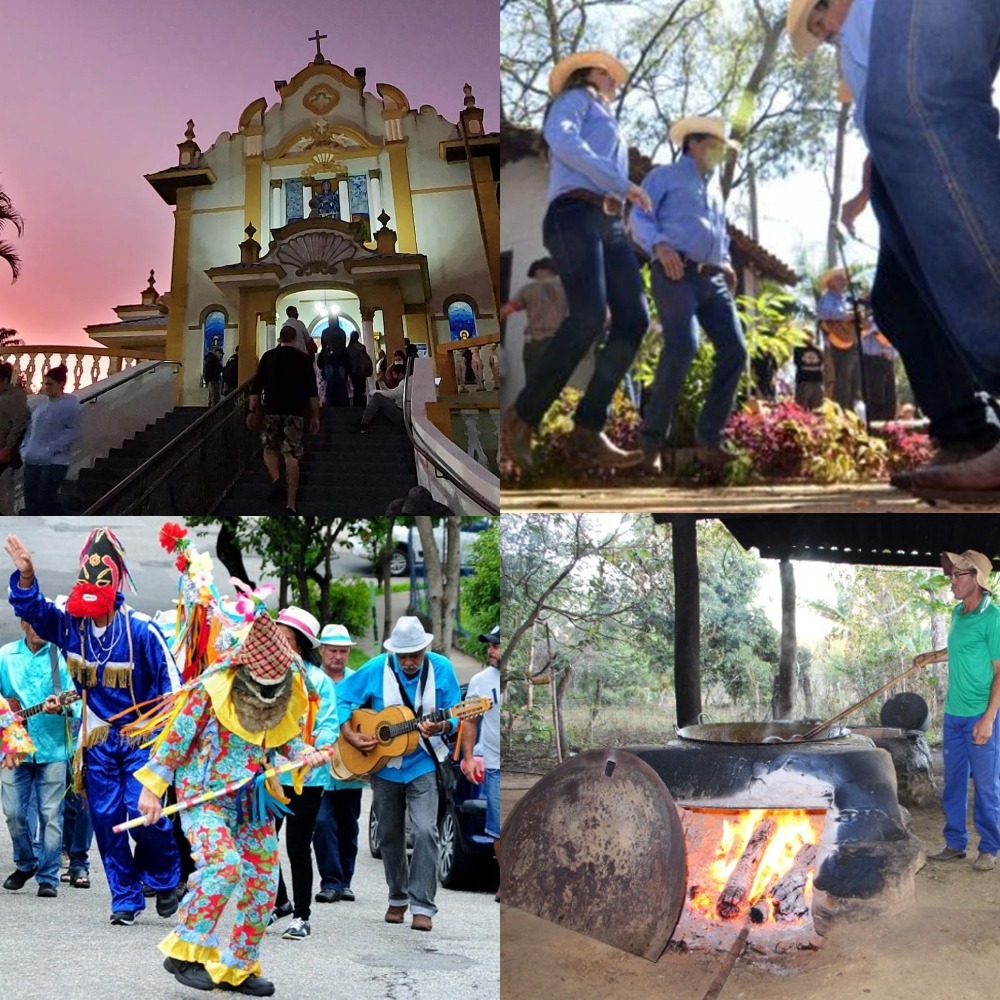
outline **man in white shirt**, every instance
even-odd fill
[[[294,306],[289,306],[286,310],[287,319],[283,326],[289,326],[295,329],[297,337],[295,345],[299,350],[308,355],[312,353],[309,348],[310,340],[308,330],[304,324],[299,318],[298,309]]]
[[[370,426],[379,413],[383,413],[393,425],[398,426],[403,423],[402,405],[405,379],[392,389],[383,389],[372,392],[360,422],[353,430],[362,434],[368,434]]]

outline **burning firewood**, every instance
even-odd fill
[[[783,921],[792,920],[806,913],[806,905],[804,894],[808,875],[815,863],[817,851],[816,845],[806,844],[798,851],[791,867],[775,886],[770,895],[776,920]]]
[[[757,872],[765,851],[777,828],[776,820],[770,817],[764,817],[756,827],[732,873],[726,883],[717,903],[717,911],[723,919],[731,919],[738,915],[752,888]]]

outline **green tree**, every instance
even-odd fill
[[[471,558],[473,573],[464,579],[462,590],[463,615],[469,623],[470,636],[461,643],[464,650],[473,655],[482,655],[482,646],[477,636],[490,630],[500,621],[500,583],[501,575],[500,552],[500,518],[493,518],[489,528],[479,534],[472,548]]]
[[[9,195],[0,186],[0,233],[8,224],[13,226],[19,236],[23,235],[23,218],[15,208]],[[21,259],[13,244],[0,239],[0,259],[4,260],[10,268],[12,273],[12,281],[16,281],[20,273],[21,267]]]

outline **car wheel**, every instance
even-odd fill
[[[372,857],[376,859],[381,859],[378,819],[375,810],[371,809],[369,816],[368,830],[369,850]]]
[[[390,575],[395,576],[403,576],[408,574],[409,570],[409,557],[408,550],[404,547],[397,547],[393,553],[390,562]]]
[[[456,816],[453,810],[449,808],[442,819],[439,828],[438,876],[442,887],[452,889],[462,886],[468,882],[472,874],[473,861],[464,850]]]

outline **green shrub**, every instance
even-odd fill
[[[330,623],[343,624],[354,637],[362,636],[370,628],[371,618],[371,598],[369,584],[363,580],[357,579],[334,580],[329,587],[329,611],[328,620],[320,623],[321,627]],[[309,586],[312,607],[318,609],[320,605],[318,584],[311,580]]]

